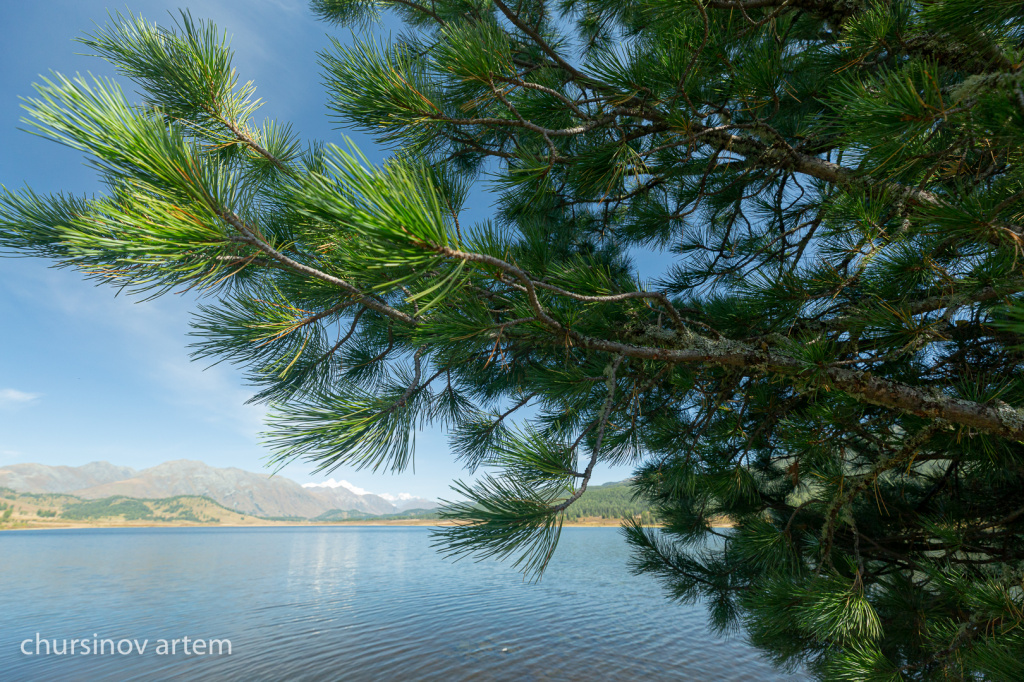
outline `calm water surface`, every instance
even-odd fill
[[[775,671],[738,638],[722,640],[706,631],[704,609],[670,604],[652,579],[631,577],[627,568],[628,549],[616,528],[571,528],[564,531],[555,559],[541,583],[528,585],[505,563],[442,560],[431,547],[427,528],[326,527],[322,528],[101,529],[0,532],[0,680],[147,680],[162,679],[259,680],[579,680],[777,680],[797,678]],[[51,640],[104,638],[150,640],[143,655],[23,655],[21,642],[34,654],[36,634]],[[231,655],[156,655],[157,640],[183,637],[231,640]]]

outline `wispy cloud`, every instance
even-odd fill
[[[290,13],[299,13],[304,12],[308,4],[305,0],[266,0],[267,4],[272,5],[283,11]]]
[[[237,368],[225,365],[209,366],[210,362],[192,362],[188,353],[188,316],[194,301],[172,296],[139,304],[134,300],[111,296],[109,290],[101,288],[65,286],[64,273],[46,270],[34,273],[33,288],[25,292],[25,296],[56,312],[71,317],[88,320],[93,327],[104,329],[128,347],[131,365],[142,368],[140,372],[164,389],[163,400],[194,418],[210,423],[227,424],[250,442],[255,442],[264,425],[265,406],[246,404],[253,391],[243,386]]]
[[[39,398],[41,394],[29,393],[11,388],[4,388],[0,390],[0,407],[11,407],[24,405],[33,402]]]

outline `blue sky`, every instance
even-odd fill
[[[243,404],[251,393],[233,367],[191,362],[187,351],[191,299],[170,295],[146,303],[117,295],[111,288],[94,286],[73,272],[55,269],[42,260],[0,258],[0,466],[20,462],[73,465],[102,460],[142,469],[172,459],[198,459],[214,466],[260,470],[268,453],[260,444],[264,407]],[[211,19],[231,36],[240,81],[252,80],[265,104],[258,115],[291,122],[305,138],[339,142],[341,132],[352,138],[373,161],[384,157],[367,138],[354,131],[338,131],[328,117],[315,54],[329,45],[328,31],[346,41],[351,33],[315,21],[303,0],[209,0],[191,5],[151,0],[116,6],[92,0],[48,0],[5,7],[4,62],[0,78],[0,184],[14,190],[26,185],[38,192],[99,193],[102,188],[79,154],[24,132],[19,97],[32,95],[31,84],[50,71],[115,76],[105,61],[81,55],[85,48],[71,39],[107,21],[108,11],[131,11],[164,24],[172,21],[168,13],[187,7],[195,18]],[[466,476],[450,456],[444,433],[428,430],[416,433],[416,473],[379,474],[342,468],[328,475],[311,476],[311,465],[294,462],[281,473],[300,482],[319,481],[332,476],[373,492],[408,493],[431,498],[446,497],[450,480]],[[596,471],[596,483],[626,478],[628,467]],[[477,219],[487,215],[486,197],[470,208]],[[397,33],[401,27],[391,24],[379,30]]]

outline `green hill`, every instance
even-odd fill
[[[334,509],[317,516],[313,520],[319,522],[329,522],[355,520],[365,520],[379,517],[359,511],[349,510]]]
[[[566,520],[570,522],[592,519],[618,520],[640,516],[644,523],[653,523],[654,521],[650,506],[643,501],[632,499],[632,489],[627,480],[588,488],[581,498],[566,510]]]
[[[0,527],[44,527],[57,523],[85,523],[101,525],[135,522],[219,524],[244,522],[246,517],[217,503],[206,497],[185,495],[158,499],[138,499],[121,496],[115,496],[93,500],[84,500],[73,495],[52,493],[21,493],[0,487]]]

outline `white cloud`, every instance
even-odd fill
[[[331,488],[335,488],[342,487],[358,495],[362,495],[375,494],[352,484],[345,480],[337,481],[333,478],[332,478],[327,481],[319,483],[307,483],[303,484],[303,487],[310,488],[316,488],[320,487]]]
[[[10,388],[0,389],[0,407],[11,407],[31,403],[39,398],[40,394],[29,393]]]
[[[306,483],[302,484],[304,488],[337,488],[342,487],[358,495],[376,495],[391,503],[410,500],[417,499],[417,496],[407,493],[389,494],[391,493],[373,493],[357,486],[344,480],[336,480],[332,478],[329,480],[317,483]]]
[[[384,494],[379,494],[379,496],[390,502],[403,501],[415,499],[414,495],[407,493],[400,493],[396,495],[386,493],[382,493]]]

